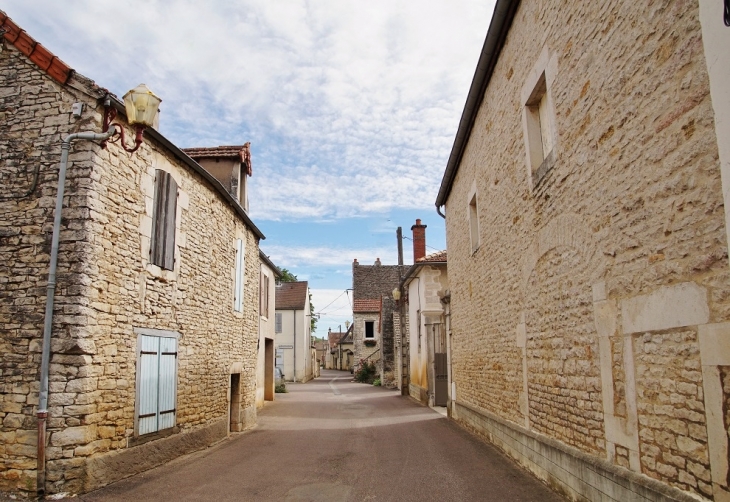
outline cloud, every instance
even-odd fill
[[[78,0],[70,3],[51,0],[6,0],[4,8],[20,25],[78,71],[120,95],[143,80],[162,98],[161,131],[181,147],[252,143],[254,170],[251,194],[252,216],[259,220],[337,219],[404,208],[432,208],[494,3],[466,0],[452,2],[380,0],[361,2],[286,0],[213,1],[202,3],[191,0]]]
[[[320,267],[342,267],[351,266],[355,258],[361,264],[373,264],[378,257],[384,263],[397,263],[397,250],[383,247],[379,248],[339,249],[325,246],[317,247],[271,245],[261,249],[278,266],[284,267],[295,273],[298,267],[311,267],[313,263]],[[347,270],[347,274],[351,274],[351,268]]]

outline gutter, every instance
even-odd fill
[[[153,139],[171,152],[176,158],[184,163],[211,184],[216,191],[225,199],[237,214],[259,239],[264,240],[265,236],[250,218],[239,203],[228,192],[221,183],[199,164],[191,158],[158,131],[150,127],[145,130],[145,135]],[[112,105],[120,112],[126,116],[126,113],[123,102],[109,93]]]
[[[497,0],[492,18],[472,82],[462,114],[457,132],[442,180],[438,195],[435,203],[438,213],[443,217],[440,208],[445,205],[463,155],[487,87],[489,83],[511,25],[521,0]]]

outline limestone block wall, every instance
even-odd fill
[[[62,228],[50,374],[46,489],[49,493],[86,491],[224,437],[229,428],[229,405],[233,402],[241,406],[233,420],[242,428],[255,423],[259,259],[257,238],[210,184],[148,136],[143,147],[132,157],[114,144],[105,149],[86,141],[72,144]],[[2,337],[2,445],[0,489],[35,491],[35,430],[42,324],[60,139],[71,131],[101,130],[101,109],[87,91],[93,88],[81,79],[74,85],[85,92],[57,85],[11,47],[0,52],[2,111],[10,120],[0,124],[1,176],[12,181],[16,190],[21,193],[36,165],[41,165],[38,184],[29,196],[0,202],[0,333]],[[156,436],[135,435],[137,332],[141,327],[178,333],[176,427]],[[179,186],[174,271],[166,271],[148,262],[155,168],[169,171]],[[244,312],[233,311],[236,237],[245,241]],[[70,119],[71,102],[85,101],[85,112],[79,121]],[[240,373],[239,399],[231,399],[231,373]]]
[[[727,422],[715,420],[707,407],[720,407],[727,394],[718,369],[725,364],[725,322],[730,314],[730,289],[724,211],[714,120],[696,1],[599,3],[521,2],[480,108],[446,206],[452,317],[452,372],[457,403],[510,423],[520,429],[586,455],[681,491],[716,500],[727,496]],[[522,116],[525,84],[545,69],[554,115],[553,163],[535,184],[528,174]],[[476,191],[480,244],[473,253],[469,223],[470,193]]]

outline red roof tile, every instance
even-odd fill
[[[60,83],[65,84],[73,73],[72,69],[29,35],[17,25],[2,11],[0,11],[0,31],[4,31],[3,37],[49,75]]]
[[[301,281],[299,282],[286,282],[282,283],[276,287],[275,306],[276,310],[301,310],[305,308],[307,298],[308,286],[308,281]]]
[[[443,250],[435,253],[430,254],[418,259],[416,263],[431,262],[447,262],[447,251]]]
[[[372,312],[380,312],[381,308],[381,299],[355,299],[353,307],[353,312],[369,313]]]

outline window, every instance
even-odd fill
[[[278,333],[282,333],[282,314],[280,313],[276,313],[275,316],[275,332]]]
[[[529,163],[534,185],[544,176],[551,163],[551,155],[553,151],[553,128],[546,82],[544,72],[539,78],[533,91],[525,105],[525,116],[527,135],[527,143]]]
[[[150,262],[164,269],[174,270],[175,233],[177,198],[178,187],[173,177],[167,172],[157,168],[155,178],[152,229],[152,236],[150,248]]]
[[[365,338],[374,338],[374,321],[366,321],[365,324]]]
[[[535,66],[522,89],[523,117],[523,128],[526,151],[528,181],[531,191],[552,167],[555,163],[555,151],[556,137],[555,116],[551,94],[551,86],[557,70],[557,59],[555,55],[550,56],[546,45],[542,51]]]
[[[261,275],[260,308],[260,315],[268,318],[269,314],[269,276],[262,272]]]
[[[177,367],[177,334],[172,332],[161,332],[168,336],[153,333],[158,330],[142,330],[145,334],[138,334],[137,387],[137,429],[138,435],[143,435],[174,427],[176,423],[176,389]]]
[[[238,312],[242,312],[243,305],[242,301],[244,290],[245,255],[244,251],[245,251],[242,239],[236,239],[235,271],[234,300],[234,310]]]
[[[468,214],[469,226],[471,249],[472,254],[478,250],[480,243],[479,234],[478,210],[476,193],[474,193],[469,201]]]

